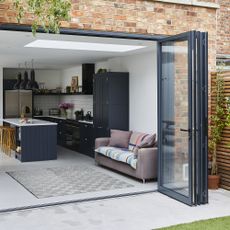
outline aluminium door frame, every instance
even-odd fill
[[[71,35],[91,37],[114,38],[139,40],[143,40],[156,41],[159,47],[159,42],[163,39],[167,39],[168,36],[170,40],[170,36],[162,35],[155,35],[137,34],[121,32],[109,32],[105,31],[85,30],[81,29],[65,28],[61,28],[60,30],[60,34],[63,35]],[[28,32],[32,32],[31,26],[29,25],[23,25],[2,23],[1,25],[0,23],[0,31],[9,31]],[[207,107],[208,99],[207,92],[208,82],[206,78],[200,85],[202,89],[206,90],[205,96],[202,97],[202,102],[201,104]],[[206,65],[203,65],[206,67],[199,69],[200,73],[208,75],[207,74],[208,70]],[[201,62],[199,63],[205,64],[207,60],[207,52],[205,56],[206,60],[200,60]],[[40,33],[47,33],[41,28],[39,28],[37,32]],[[205,143],[204,147],[203,145],[203,151],[204,149],[207,153],[207,143]],[[207,127],[202,127],[205,132],[207,135]],[[201,138],[205,139],[207,137],[205,137],[202,132]],[[157,58],[159,58],[159,50],[158,48],[157,54]],[[202,171],[203,175],[207,175],[205,171]],[[157,122],[158,128],[159,126],[159,118]],[[207,156],[203,156],[203,157],[202,161]],[[158,67],[157,72],[160,71]],[[159,81],[159,74],[158,76],[158,83]],[[207,33],[206,35],[206,39],[207,37]],[[159,93],[158,91],[158,95],[159,97]],[[159,64],[158,62],[157,67]]]
[[[188,137],[189,162],[188,160],[189,169],[188,173],[189,179],[189,192],[188,197],[174,191],[174,192],[167,188],[163,186],[163,177],[161,169],[163,169],[162,160],[162,154],[158,154],[158,188],[162,193],[182,202],[189,205],[192,205],[194,196],[193,185],[195,183],[194,178],[195,180],[193,165],[192,163],[194,158],[194,143],[193,139],[194,133],[193,128],[194,124],[192,102],[193,104],[193,82],[194,78],[193,63],[194,56],[192,51],[195,47],[194,41],[195,31],[190,32],[186,32],[178,35],[171,36],[167,38],[162,39],[158,44],[158,112],[158,140],[160,143],[158,146],[159,153],[161,150],[162,129],[162,125],[160,119],[162,116],[162,107],[161,103],[162,93],[161,91],[162,87],[162,82],[161,78],[162,72],[162,64],[160,60],[162,60],[162,56],[161,43],[175,41],[188,41],[188,55],[187,53],[188,61],[188,117],[190,118],[188,121],[188,132],[189,138]],[[172,39],[173,36],[173,41]]]
[[[176,192],[161,186],[161,182],[163,182],[162,171],[161,173],[162,165],[162,154],[158,154],[158,188],[160,192],[184,203],[190,205],[199,205],[208,203],[208,187],[207,183],[208,179],[208,154],[207,156],[208,148],[208,42],[208,33],[196,31],[191,31],[161,39],[158,43],[158,51],[157,55],[158,61],[158,117],[158,140],[161,140],[162,134],[162,129],[160,120],[162,111],[161,100],[161,91],[162,87],[161,78],[162,69],[161,42],[174,41],[182,41],[187,39],[188,43],[188,87],[189,85],[188,93],[189,111],[188,109],[189,117],[189,125],[188,129],[190,138],[189,139],[189,176],[190,180],[189,187],[189,196],[186,197]],[[157,148],[161,153],[161,141]]]

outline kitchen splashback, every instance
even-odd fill
[[[54,108],[58,108],[59,102],[60,102],[60,98],[57,96],[47,96],[49,95],[44,96],[38,95],[40,96],[34,96],[34,108],[39,109],[41,109],[43,111],[43,115],[48,115],[49,113],[49,109]]]
[[[93,96],[91,95],[86,95],[60,96],[51,96],[45,95],[47,96],[43,96],[39,95],[41,96],[35,96],[34,99],[34,108],[38,108],[42,110],[43,110],[43,115],[48,115],[49,113],[49,109],[52,108],[58,108],[59,104],[62,103],[71,103],[74,105],[73,112],[73,119],[74,117],[74,111],[79,110],[82,108],[82,110],[83,108],[85,115],[87,111],[91,111],[92,114],[93,112]]]
[[[91,111],[92,114],[93,112],[93,95],[79,95],[77,96],[62,96],[60,102],[63,103],[72,103],[74,105],[73,112],[77,110],[79,110],[83,109],[85,114],[86,114],[87,111]]]

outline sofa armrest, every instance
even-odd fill
[[[95,149],[96,149],[102,146],[108,146],[109,144],[110,138],[108,137],[104,137],[106,138],[96,138],[95,141]]]
[[[157,178],[157,155],[158,149],[155,147],[151,148],[142,148],[138,150],[137,163],[137,172],[141,178]]]

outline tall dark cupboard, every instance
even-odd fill
[[[82,92],[83,94],[87,94],[89,95],[93,94],[93,76],[95,73],[95,64],[82,64]]]
[[[106,73],[94,74],[94,82],[93,86],[94,96],[93,103],[94,109],[93,123],[94,121],[94,134],[95,138],[100,137],[106,137],[110,135],[110,129],[129,130],[129,73],[123,72],[108,72]]]

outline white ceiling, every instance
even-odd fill
[[[148,41],[125,39],[104,38],[96,37],[76,36],[70,35],[50,34],[46,34],[38,33],[34,38],[31,32],[0,31],[0,66],[9,68],[13,68],[18,67],[19,63],[23,67],[25,66],[25,62],[31,63],[31,60],[34,59],[34,68],[53,69],[61,69],[71,67],[79,64],[86,63],[92,63],[100,61],[104,61],[112,57],[125,56],[140,53],[146,52],[156,49],[156,42]],[[56,40],[67,41],[89,42],[96,43],[119,44],[144,46],[146,47],[138,50],[121,53],[98,51],[69,50],[57,49],[32,48],[24,47],[24,46],[33,41],[38,39]]]

